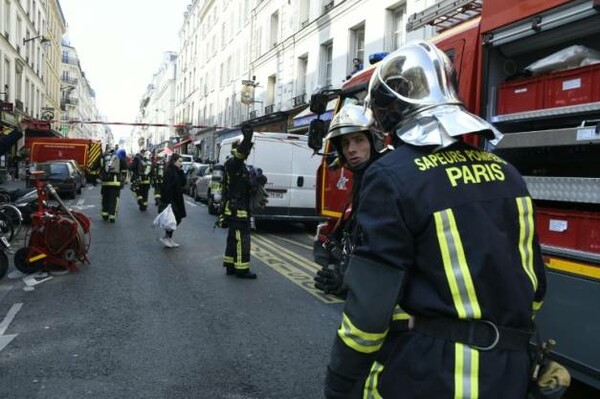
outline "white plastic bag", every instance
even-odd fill
[[[170,204],[153,220],[153,225],[163,229],[173,231],[177,229],[177,224],[175,216],[172,209],[171,204]]]

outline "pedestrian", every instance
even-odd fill
[[[235,142],[232,148],[231,155],[224,165],[224,173],[222,185],[222,209],[219,219],[226,221],[229,229],[223,265],[226,269],[226,274],[246,279],[257,279],[256,273],[250,271],[250,251],[251,247],[250,236],[250,192],[251,188],[250,175],[245,163],[252,147],[253,128],[245,123],[241,129],[244,139],[240,142]]]
[[[453,67],[446,55],[428,42],[419,42],[401,47],[378,65],[369,85],[369,105],[376,121],[386,131],[392,132],[399,142],[395,150],[373,163],[364,174],[357,219],[362,233],[360,242],[352,253],[345,279],[348,289],[341,325],[335,337],[325,384],[326,398],[525,398],[530,376],[529,340],[532,336],[534,311],[540,308],[546,287],[544,265],[536,235],[532,200],[523,179],[514,167],[492,153],[469,146],[460,138],[466,134],[480,134],[495,144],[503,136],[490,124],[465,110],[455,91]],[[401,335],[390,352],[384,367],[373,360],[387,340],[391,316],[397,304],[411,314],[410,331]],[[358,383],[370,370],[373,377],[363,387]]]
[[[103,220],[107,220],[111,223],[115,223],[118,210],[118,206],[120,193],[127,176],[127,165],[126,160],[119,158],[112,146],[108,144],[104,153],[101,158],[100,172],[101,184],[101,195],[102,199],[101,214]]]
[[[179,154],[173,153],[170,158],[164,173],[164,179],[161,190],[160,204],[158,210],[159,214],[170,204],[178,226],[182,219],[186,217],[186,213],[183,194],[183,188],[185,184],[185,176],[182,168],[183,164],[183,160]],[[167,248],[175,248],[181,246],[172,239],[174,230],[165,230],[165,236],[158,240]]]
[[[352,61],[352,69],[349,75],[346,76],[347,81],[349,79],[355,74],[363,69],[363,63],[361,59],[359,58],[354,58]]]

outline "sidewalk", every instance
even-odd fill
[[[7,181],[3,183],[0,184],[0,189],[3,189],[9,191],[17,189],[25,189],[26,185],[25,180],[14,180],[12,181]]]

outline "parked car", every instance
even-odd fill
[[[187,172],[194,162],[194,159],[192,155],[186,154],[180,154],[182,161],[183,159],[182,170],[185,172]]]
[[[53,161],[49,162],[42,162],[31,164],[31,171],[42,171],[46,173],[39,178],[42,180],[51,183],[59,194],[59,195],[74,198],[77,193],[81,193],[82,183],[80,172],[74,167],[70,161]]]
[[[208,164],[204,164],[193,162],[190,166],[185,173],[186,181],[184,188],[184,192],[189,194],[193,199],[194,197],[195,183],[198,177],[202,175],[208,167]]]
[[[69,162],[74,168],[77,171],[81,178],[81,187],[85,187],[85,186],[87,182],[86,176],[84,171],[77,161],[72,159],[67,159],[63,160],[55,160],[45,161],[48,162]],[[79,195],[81,192],[81,188],[78,193]]]
[[[213,187],[219,187],[222,179],[222,165],[210,165],[204,172],[202,175],[197,178],[193,198],[197,201],[202,201],[207,203],[209,214],[216,214],[221,199],[221,195],[220,191],[216,192]]]

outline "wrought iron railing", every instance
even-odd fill
[[[294,107],[304,104],[305,104],[306,93],[303,93],[299,95],[294,97],[293,100]]]
[[[274,104],[269,105],[265,106],[264,111],[265,111],[265,115],[273,113],[274,109]]]

